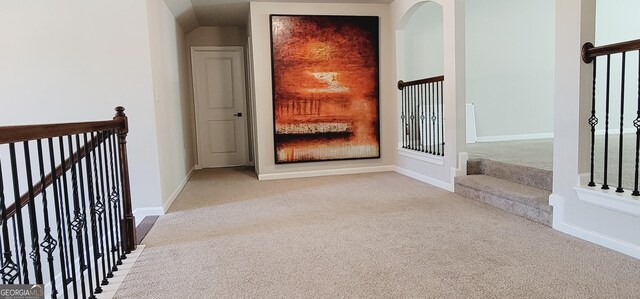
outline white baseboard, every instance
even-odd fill
[[[332,169],[325,170],[305,171],[292,172],[288,172],[268,174],[259,174],[258,177],[259,180],[274,180],[285,179],[298,178],[313,177],[324,176],[339,175],[356,174],[363,173],[386,172],[395,170],[394,166],[390,165],[383,166],[362,167],[354,168]]]
[[[166,212],[173,203],[185,186],[191,177],[196,168],[195,169],[195,165],[187,174],[185,178],[183,180],[169,197],[163,204],[163,212]]]
[[[435,179],[419,173],[406,169],[401,167],[395,166],[395,172],[413,178],[417,180],[434,186],[454,193],[454,187],[453,183],[450,183]]]
[[[149,207],[147,208],[138,208],[133,211],[133,214],[135,218],[136,223],[136,227],[144,218],[144,217],[149,216],[164,215],[165,210],[161,207]]]
[[[562,232],[573,236],[625,254],[635,258],[640,259],[640,246],[626,241],[617,239],[570,223],[566,222],[564,218],[564,197],[554,194],[549,197],[550,203],[553,207],[553,228]]]
[[[408,158],[425,162],[441,166],[444,165],[444,157],[442,156],[436,156],[429,154],[410,150],[402,148],[403,147],[398,147],[397,150],[398,155],[403,156]]]
[[[489,136],[477,137],[477,142],[491,142],[508,141],[523,140],[540,139],[553,138],[553,133],[537,133],[533,134],[527,134],[509,135]]]

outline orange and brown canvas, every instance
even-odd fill
[[[368,16],[307,16],[271,15],[271,23],[275,149],[275,163],[283,163],[372,158],[379,158],[379,110],[378,17]]]

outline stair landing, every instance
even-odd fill
[[[468,162],[468,175],[455,178],[455,192],[466,197],[483,202],[511,213],[548,226],[552,225],[552,208],[548,202],[552,187],[552,175],[551,171],[485,159],[473,159]]]

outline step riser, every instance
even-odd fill
[[[545,170],[495,161],[484,159],[478,159],[474,160],[470,160],[467,165],[467,171],[468,175],[482,174],[510,181],[529,186],[549,191],[552,191],[552,184],[553,176],[552,171]]]
[[[547,211],[536,208],[499,196],[483,191],[472,188],[456,183],[455,188],[456,193],[469,198],[477,200],[508,212],[551,227],[552,219],[552,212]]]

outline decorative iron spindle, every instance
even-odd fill
[[[63,215],[66,216],[66,220],[63,222],[66,226],[66,230],[62,229],[68,242],[68,252],[66,252],[67,259],[69,266],[67,267],[70,279],[65,285],[66,286],[71,282],[74,298],[78,298],[78,284],[76,278],[75,255],[75,250],[73,242],[73,232],[74,230],[72,224],[71,211],[72,211],[70,202],[69,187],[66,169],[73,169],[73,159],[67,162],[65,158],[64,139],[61,135],[58,139],[59,141],[59,148],[61,160],[62,172],[62,188],[59,188],[60,192],[64,191],[64,194],[59,196],[64,204],[64,207],[60,206],[64,211]],[[71,145],[71,137],[67,135],[68,144],[70,151],[70,156],[73,157],[73,153]]]
[[[87,254],[89,266],[89,277],[91,274],[91,269],[94,269],[94,274],[96,286],[94,293],[98,294],[102,292],[99,268],[98,263],[100,256],[98,244],[98,240],[96,218],[95,197],[93,180],[92,178],[93,174],[91,164],[91,156],[92,151],[89,150],[90,144],[87,137],[87,133],[83,133],[84,145],[84,158],[86,170],[87,188],[87,197],[89,204],[89,210],[91,225],[91,241],[93,252],[93,257],[91,260],[91,250]],[[89,238],[88,229],[87,230],[87,234],[85,238]],[[86,210],[86,204],[82,207]],[[86,244],[89,244],[88,240]]]
[[[105,140],[102,144],[102,149],[104,153],[103,159],[104,163],[105,175],[105,184],[106,188],[105,192],[106,196],[105,200],[107,204],[107,210],[109,233],[109,250],[108,250],[110,258],[113,262],[111,269],[112,272],[118,270],[116,262],[117,258],[115,255],[114,249],[116,248],[116,241],[113,237],[118,235],[112,231],[115,226],[118,220],[115,215],[112,205],[111,196],[111,185],[110,174],[109,169],[114,170],[110,167],[108,157],[108,149],[107,145],[111,145],[111,132],[106,132]]]
[[[593,67],[592,96],[591,115],[588,121],[591,128],[591,142],[590,165],[590,180],[587,186],[595,187],[596,185],[594,181],[594,167],[595,145],[595,128],[598,123],[598,119],[596,116],[596,85],[597,63],[597,59],[593,59]]]
[[[601,188],[605,190],[610,189],[607,183],[608,175],[608,166],[609,132],[609,124],[610,90],[610,75],[611,59],[611,55],[607,55],[607,63],[606,86],[606,91],[605,126],[605,130],[604,153],[604,167],[603,184]]]
[[[119,204],[120,202],[119,185],[120,187],[119,181],[118,166],[116,161],[117,155],[115,152],[116,150],[116,138],[115,131],[112,131],[111,138],[110,139],[111,143],[110,156],[111,171],[112,191],[110,198],[111,202],[113,203],[116,216],[115,226],[114,227],[117,233],[120,229],[120,224],[121,216]],[[116,265],[122,265],[122,260],[125,256],[123,251],[121,250],[122,238],[119,234],[116,234],[116,241],[115,245],[113,249],[116,253],[117,257]]]
[[[47,260],[49,268],[50,282],[52,288],[51,295],[54,299],[58,293],[56,287],[53,252],[57,246],[57,241],[52,237],[49,217],[47,197],[47,193],[43,184],[42,201],[43,206],[44,228],[44,232],[45,234],[43,240],[40,244],[43,250],[47,255]],[[42,140],[38,139],[37,142],[38,162],[40,177],[40,182],[45,183],[45,171],[43,153]]]
[[[28,267],[23,223],[23,219],[21,210],[21,198],[19,188],[19,179],[17,167],[17,163],[16,152],[14,143],[10,143],[9,145],[11,165],[11,169],[13,181],[13,187],[15,199],[15,217],[17,224],[17,231],[18,237],[21,262],[20,266],[22,270],[22,274],[20,282],[23,284],[30,284]]]
[[[640,196],[640,191],[638,190],[639,180],[640,151],[640,49],[638,52],[638,84],[637,89],[638,93],[637,106],[637,114],[636,118],[633,122],[633,124],[636,129],[636,141],[635,162],[634,188],[632,195],[636,196]]]
[[[65,247],[65,242],[63,224],[64,215],[62,211],[61,197],[59,196],[60,188],[60,183],[56,167],[54,148],[54,142],[53,138],[49,138],[48,143],[50,166],[52,177],[52,185],[54,200],[54,207],[56,219],[56,229],[59,247],[58,251],[59,257],[59,261],[62,283],[62,288],[64,299],[69,297],[68,291],[66,286],[68,281],[68,256],[66,256],[67,249]],[[52,298],[54,295],[52,291]],[[64,172],[64,167],[62,171]]]
[[[102,173],[102,168],[98,167],[98,161],[102,160],[98,156],[101,147],[98,145],[92,156],[94,178],[96,194],[96,201],[94,207],[95,214],[97,219],[97,224],[98,238],[100,245],[99,250],[103,253],[98,256],[102,258],[102,280],[101,285],[108,285],[109,283],[107,272],[111,270],[107,270],[107,266],[112,267],[108,265],[106,260],[109,255],[107,252],[107,247],[105,247],[106,237],[105,227],[103,219],[104,209],[104,204],[102,200],[104,197],[104,180],[101,185],[99,172]],[[92,145],[92,149],[96,147],[95,143],[102,141],[98,139],[101,138],[100,131],[97,136],[91,133]]]
[[[623,155],[623,142],[624,120],[624,110],[625,88],[625,84],[626,56],[626,52],[622,52],[622,64],[621,87],[620,115],[620,124],[619,143],[619,147],[618,184],[616,190],[616,192],[620,193],[624,192],[622,187],[622,183]]]
[[[31,234],[31,245],[32,249],[29,255],[32,260],[36,282],[38,284],[43,284],[43,279],[41,265],[40,251],[38,246],[39,240],[35,198],[33,188],[33,184],[30,155],[29,144],[28,140],[23,142],[23,147],[25,158],[25,166],[29,199],[28,205],[27,203],[30,223],[29,227]]]
[[[86,154],[84,158],[79,156],[77,165],[78,169],[79,187],[80,193],[81,214],[82,218],[81,227],[82,236],[84,240],[84,269],[87,270],[87,279],[89,291],[89,298],[95,298],[92,275],[92,266],[91,251],[89,237],[89,228],[87,225],[88,210],[87,209],[87,190],[89,186],[85,184],[85,174],[82,163],[87,163]],[[75,134],[76,148],[80,155],[82,152],[82,148],[80,140],[80,134]]]
[[[19,270],[20,255],[18,251],[18,231],[17,227],[18,227],[17,221],[17,217],[12,217],[13,221],[13,236],[15,255],[16,265]],[[17,276],[19,284],[20,283],[24,283],[24,281],[22,277],[22,273],[18,270]]]
[[[71,229],[75,232],[78,251],[77,251],[79,259],[80,265],[78,272],[80,276],[79,278],[82,297],[87,297],[86,285],[85,281],[84,272],[87,268],[84,251],[83,237],[82,232],[85,225],[85,218],[81,208],[80,199],[81,187],[78,183],[78,169],[82,169],[77,165],[81,162],[79,157],[77,161],[71,160],[71,183],[72,187],[74,214],[73,219],[71,222]],[[69,134],[68,139],[69,152],[73,154],[73,138]],[[90,295],[93,296],[93,291],[92,286],[89,285]],[[79,149],[79,141],[76,148]],[[91,285],[91,277],[88,280]]]

